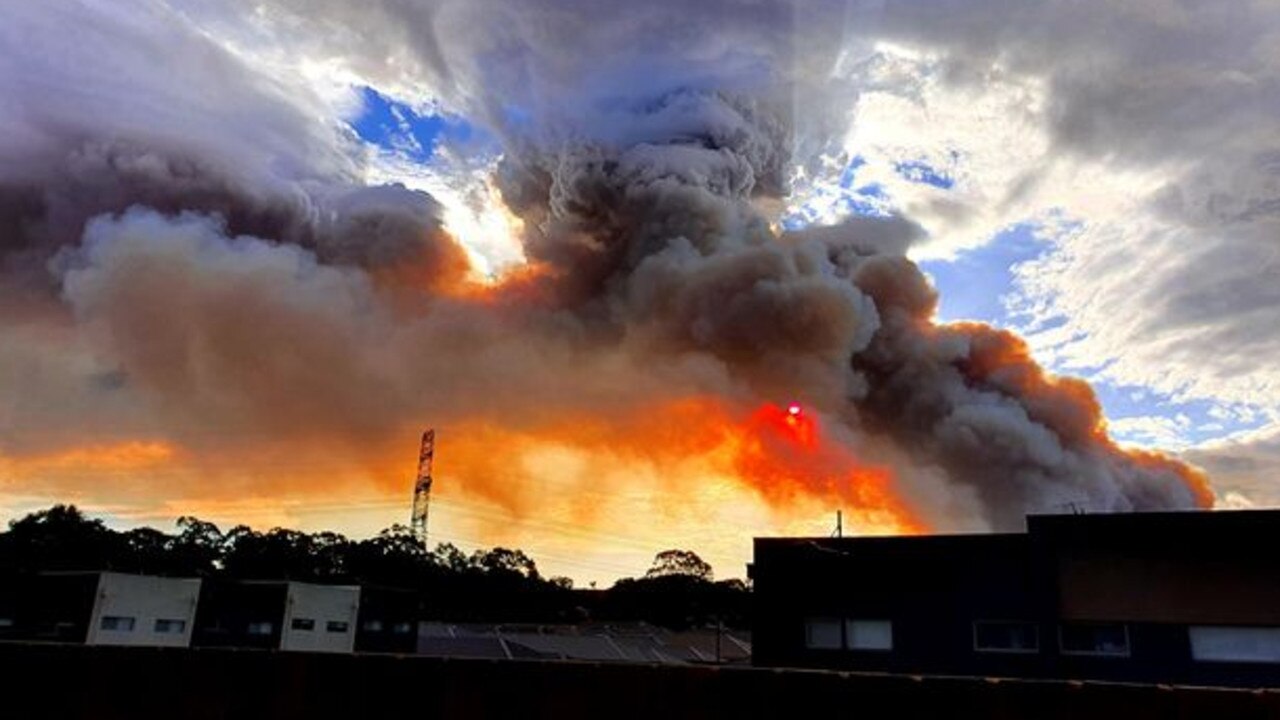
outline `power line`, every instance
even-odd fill
[[[617,572],[632,575],[643,574],[643,568],[638,573],[635,567],[624,567],[620,565],[592,560],[585,560],[581,558],[568,558],[564,556],[542,552],[530,549],[527,553],[537,562],[538,557],[554,560],[561,564],[599,571]],[[478,550],[493,549],[494,545],[452,535],[446,536],[437,533],[433,536],[455,545],[469,545]]]

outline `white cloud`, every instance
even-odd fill
[[[1280,422],[1263,428],[1204,443],[1181,452],[1183,458],[1205,469],[1215,479],[1215,489],[1228,507],[1269,506],[1280,506]]]
[[[863,89],[858,96],[844,144],[845,153],[867,161],[857,174],[859,184],[877,183],[891,199],[891,206],[925,226],[931,237],[915,249],[916,258],[949,257],[962,250],[980,246],[1006,226],[1047,212],[1054,206],[1027,194],[1026,188],[1047,168],[1050,139],[1041,119],[1047,91],[1041,78],[1012,74],[995,65],[982,85],[958,84],[947,81],[943,59],[924,53],[915,53],[890,45],[880,45],[844,79]],[[897,166],[904,162],[919,162],[947,176],[954,184],[947,190],[903,176]]]
[[[1109,419],[1108,428],[1113,436],[1123,442],[1145,447],[1168,449],[1176,449],[1185,443],[1186,434],[1192,427],[1191,419],[1184,415],[1167,416],[1159,415],[1143,415]]]
[[[913,4],[855,5],[875,42],[846,78],[861,86],[845,150],[868,158],[858,182],[880,182],[896,207],[931,231],[931,240],[914,250],[917,257],[947,256],[990,241],[1001,228],[1024,221],[1047,221],[1043,256],[1015,267],[1016,291],[1010,300],[1038,356],[1057,369],[1150,389],[1166,398],[1231,404],[1233,411],[1273,416],[1280,412],[1280,369],[1266,360],[1280,353],[1280,115],[1280,86],[1275,72],[1280,11],[1269,3],[1185,6],[1168,2],[1103,8],[1051,2],[1016,9],[992,2],[967,3],[959,13]],[[893,163],[918,159],[947,172],[956,186],[944,191],[900,176]]]
[[[365,179],[371,183],[400,183],[409,188],[429,193],[443,208],[442,219],[446,228],[466,250],[474,268],[483,277],[491,277],[526,260],[519,240],[522,222],[506,208],[492,179],[500,156],[488,154],[468,156],[441,142],[429,164],[420,163],[400,150],[387,151],[371,148],[372,157]]]

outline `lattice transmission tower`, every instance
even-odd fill
[[[427,429],[422,436],[417,473],[414,489],[410,528],[414,534],[425,548],[427,541],[427,532],[430,492],[432,485],[432,470],[434,451],[435,433],[434,429]]]

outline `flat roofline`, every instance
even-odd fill
[[[892,535],[869,535],[834,537],[826,536],[755,536],[752,541],[759,543],[798,544],[820,543],[825,544],[913,542],[958,542],[981,541],[1000,539],[1023,539],[1028,537],[1027,532],[973,532],[969,533]]]
[[[191,580],[202,581],[206,579],[199,576],[180,575],[182,576],[127,572],[115,570],[37,570],[33,574],[39,576],[66,577],[111,575],[129,577],[139,577],[166,580]],[[19,572],[14,574],[24,574]]]
[[[817,543],[826,544],[917,542],[968,542],[983,539],[1029,538],[1039,529],[1085,528],[1098,525],[1129,526],[1145,528],[1155,525],[1188,523],[1233,524],[1274,523],[1280,528],[1280,509],[1276,508],[1225,510],[1195,509],[1156,511],[1101,513],[1056,513],[1028,514],[1025,518],[1026,530],[1019,532],[973,532],[905,535],[854,535],[841,537],[819,536],[754,536],[754,543],[777,544]]]
[[[1243,517],[1258,519],[1269,517],[1280,518],[1280,508],[1259,508],[1237,509],[1207,508],[1193,508],[1187,509],[1129,512],[1059,513],[1033,513],[1026,516],[1027,522],[1095,521],[1114,522],[1125,519],[1148,520],[1171,519],[1183,520],[1193,518],[1237,519]]]
[[[255,579],[221,578],[219,580],[223,582],[249,585],[268,586],[286,586],[293,585],[310,587],[333,588],[351,590],[360,590],[363,586],[359,585],[331,583],[283,579]]]

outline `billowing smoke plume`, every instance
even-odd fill
[[[904,254],[917,228],[905,220],[865,218],[840,226],[777,235],[751,200],[779,192],[784,135],[761,107],[715,94],[676,93],[642,110],[637,126],[674,129],[622,148],[576,147],[513,161],[521,170],[508,169],[508,195],[533,228],[528,248],[534,260],[546,262],[566,305],[601,332],[635,344],[641,353],[710,355],[759,398],[799,397],[848,426],[865,444],[894,443],[918,466],[942,468],[949,479],[976,490],[989,521],[997,527],[1018,527],[1025,513],[1074,507],[1106,512],[1194,507],[1211,501],[1203,480],[1179,463],[1120,450],[1107,438],[1099,405],[1085,383],[1046,376],[1016,336],[978,324],[937,326],[932,321],[937,296],[921,272]]]
[[[364,187],[358,146],[337,127],[315,128],[268,83],[243,83],[237,59],[162,11],[147,17],[186,43],[187,81],[110,77],[107,96],[86,90],[85,78],[46,68],[3,67],[1,90],[31,99],[0,118],[21,142],[0,140],[0,303],[5,402],[0,452],[18,457],[64,446],[89,433],[97,439],[163,437],[200,458],[251,457],[266,445],[275,468],[301,448],[381,448],[424,420],[496,439],[482,450],[457,447],[454,464],[478,493],[498,497],[514,469],[502,465],[502,449],[522,435],[605,445],[618,457],[714,450],[698,413],[673,414],[689,427],[672,429],[637,419],[694,400],[739,418],[764,405],[796,401],[823,421],[823,438],[853,462],[890,470],[888,484],[930,526],[1018,527],[1024,513],[1076,507],[1106,511],[1200,507],[1211,502],[1204,480],[1173,460],[1121,450],[1109,440],[1096,399],[1084,383],[1045,375],[1016,336],[984,326],[934,324],[935,292],[905,253],[922,230],[904,217],[854,218],[839,226],[780,232],[777,212],[790,187],[796,126],[807,120],[778,93],[690,85],[611,105],[608,132],[579,127],[565,133],[523,132],[518,122],[495,130],[507,145],[495,181],[508,208],[521,220],[528,265],[489,285],[471,278],[466,254],[441,226],[439,206],[427,195],[396,186]],[[102,44],[154,43],[153,34],[103,21],[85,32]],[[868,499],[872,494],[797,477],[802,492]],[[53,94],[23,86],[25,77],[43,77]],[[954,515],[955,506],[979,513],[981,523]]]

